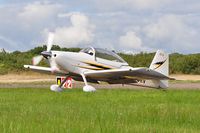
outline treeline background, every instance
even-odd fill
[[[32,57],[39,55],[42,51],[46,50],[46,46],[44,45],[45,46],[37,47],[35,48],[25,52],[15,51],[10,53],[3,51],[0,52],[0,74],[5,74],[13,72],[21,72],[26,71],[23,67],[24,64],[32,64]],[[198,54],[193,54],[185,55],[177,53],[172,53],[174,54],[170,54],[170,62],[169,60],[170,66],[170,74],[200,74],[200,53]],[[120,56],[132,66],[135,67],[149,67],[150,64],[153,58],[155,53],[144,53],[134,54],[136,55],[129,54],[119,53]],[[55,45],[54,45],[52,49],[53,50],[69,51],[76,52],[80,51],[80,48],[60,48],[59,46]],[[47,65],[46,61],[42,61],[40,65]]]

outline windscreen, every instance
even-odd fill
[[[114,52],[109,51],[104,49],[96,48],[95,49],[95,55],[96,57],[108,60],[118,62],[125,63],[125,61],[119,56]]]

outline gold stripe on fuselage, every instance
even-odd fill
[[[138,79],[136,77],[130,76],[124,76],[124,78],[129,79]]]
[[[93,70],[104,70],[104,69],[96,67],[88,66],[83,66],[77,65],[77,67],[88,69]]]
[[[95,62],[87,61],[82,62],[85,63],[91,66],[92,66],[104,69],[113,69],[114,67],[109,66],[101,64]]]

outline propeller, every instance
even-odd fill
[[[38,65],[42,60],[44,58],[48,59],[48,57],[51,57],[51,49],[53,45],[54,35],[54,33],[50,32],[48,38],[47,46],[47,50],[40,53],[42,54],[34,57],[33,57],[32,61],[33,65]]]
[[[47,45],[47,52],[50,52],[53,45],[54,35],[54,33],[50,32],[49,35]]]
[[[38,56],[33,57],[32,62],[33,65],[38,65],[41,61],[43,58],[43,56],[42,55],[38,55]]]

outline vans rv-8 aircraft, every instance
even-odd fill
[[[51,85],[50,89],[53,91],[59,92],[63,90],[62,87],[66,81],[68,77],[72,77],[75,81],[84,81],[85,86],[83,87],[83,91],[87,92],[91,92],[97,90],[93,86],[89,85],[88,82],[93,83],[100,83],[100,81],[106,82],[110,84],[130,84],[140,86],[144,86],[156,88],[168,88],[168,80],[174,80],[168,76],[169,70],[169,55],[160,50],[157,51],[153,60],[149,68],[143,67],[136,67],[136,68],[129,66],[130,65],[114,52],[108,51],[103,49],[90,47],[83,49],[79,52],[75,52],[53,51],[51,50],[53,42],[54,34],[50,33],[48,39],[47,50],[40,53],[42,54],[33,58],[33,65],[24,65],[25,68],[30,69],[37,72],[46,73],[51,73],[57,76],[64,76],[65,80],[62,81],[60,85]],[[51,67],[45,67],[37,66],[42,59],[43,58],[47,59]]]

